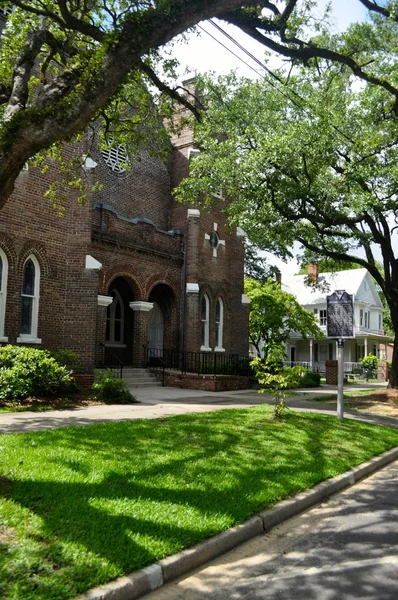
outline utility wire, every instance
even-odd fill
[[[230,41],[253,60],[278,82],[280,84],[284,85],[283,81],[263,64],[262,62],[253,55],[236,40],[211,19],[208,21]],[[251,65],[244,60],[232,50],[200,25],[198,27],[245,65],[251,69],[260,77],[265,81],[266,80],[265,76],[261,74]],[[270,81],[269,84],[282,95],[292,102],[294,102],[291,96]],[[302,100],[298,94],[292,90],[293,94]]]
[[[245,61],[243,59],[227,46],[200,25],[198,25],[199,28],[219,44],[236,58],[252,70],[259,76],[265,79],[263,75],[262,75],[251,65]]]
[[[230,41],[235,45],[242,51],[275,79],[281,84],[281,79],[276,75],[263,63],[256,57],[246,48],[243,46],[234,38],[226,31],[217,24],[213,19],[209,19],[209,22]]]

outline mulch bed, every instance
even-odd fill
[[[104,403],[91,398],[84,394],[80,393],[63,397],[43,398],[31,397],[18,401],[0,401],[0,409],[5,408],[12,409],[16,411],[22,411],[31,410],[35,411],[46,410],[57,410],[78,408],[102,404]]]
[[[350,398],[345,399],[345,405],[347,409],[354,409],[375,414],[389,416],[398,418],[398,389],[379,389],[370,391],[366,396],[350,396]]]

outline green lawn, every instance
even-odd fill
[[[45,600],[70,598],[94,586],[149,564],[241,522],[255,512],[320,481],[338,474],[398,444],[398,431],[347,420],[340,423],[335,417],[290,412],[284,421],[272,421],[272,408],[263,406],[252,409],[232,410],[159,419],[106,424],[0,437],[0,598]]]

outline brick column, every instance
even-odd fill
[[[199,352],[201,344],[200,333],[200,327],[201,323],[200,318],[199,293],[199,285],[196,283],[187,283],[186,288],[186,307],[185,330],[185,350],[188,352]]]
[[[382,382],[388,381],[389,377],[389,372],[388,365],[386,361],[379,361],[378,364],[377,373],[377,377],[378,381],[384,381]]]
[[[188,209],[187,216],[188,223],[187,224],[186,249],[187,271],[187,277],[186,279],[187,283],[196,283],[198,280],[198,271],[200,240],[200,211],[196,209]]]
[[[129,302],[130,307],[134,312],[133,339],[133,367],[140,368],[144,367],[146,363],[145,348],[148,342],[148,332],[149,312],[153,307],[153,303],[141,301]]]
[[[336,360],[327,360],[329,361],[325,361],[326,373],[326,383],[330,385],[337,385],[338,383],[338,361]]]
[[[186,296],[185,321],[185,350],[189,352],[196,352],[200,351],[201,340],[200,339],[200,318],[199,295],[198,273],[200,240],[200,211],[196,209],[188,209],[187,216],[186,257],[186,288],[185,292]]]

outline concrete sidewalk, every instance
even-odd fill
[[[134,392],[139,403],[131,405],[98,405],[81,408],[40,412],[31,411],[12,413],[0,413],[0,433],[15,433],[76,426],[83,426],[97,423],[127,420],[160,418],[173,415],[220,410],[227,408],[240,408],[273,403],[269,394],[260,394],[255,390],[247,390],[228,392],[212,392],[155,386],[135,389]],[[336,393],[336,388],[332,386],[321,386],[321,388],[312,388],[295,390],[295,395],[289,396],[288,403],[293,410],[316,412],[327,414],[336,414],[333,406],[310,402],[309,398]],[[398,428],[398,419],[372,415],[346,410],[345,417]],[[369,384],[365,386],[350,386],[350,390],[380,387],[380,385]]]

